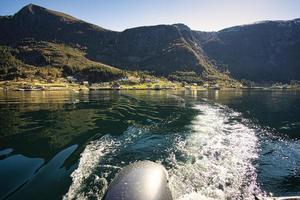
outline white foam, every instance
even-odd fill
[[[252,194],[256,188],[256,179],[255,170],[251,163],[253,159],[257,158],[257,146],[258,140],[255,135],[255,131],[235,119],[239,114],[224,107],[206,104],[195,106],[201,113],[193,121],[191,127],[191,132],[184,141],[177,142],[176,150],[186,155],[189,159],[185,162],[177,161],[173,153],[169,159],[175,167],[169,170],[170,180],[170,185],[174,199],[252,199]]]
[[[173,145],[165,148],[170,148],[169,155],[158,161],[171,166],[168,170],[170,181],[170,185],[174,199],[186,200],[193,199],[252,199],[252,193],[257,189],[255,169],[252,164],[253,159],[257,158],[258,139],[255,134],[255,130],[240,121],[241,117],[240,114],[220,105],[212,105],[207,102],[194,107],[200,112],[192,122],[187,133],[179,133],[175,134],[171,133],[165,135],[167,140],[172,140]],[[78,168],[71,175],[73,181],[64,199],[101,199],[107,187],[110,180],[120,168],[122,161],[118,155],[122,154],[127,147],[138,142],[140,138],[152,131],[134,127],[129,127],[121,136],[114,138],[110,136],[106,136],[97,141],[92,142],[87,146],[81,156]],[[101,172],[99,172],[99,166],[101,166]]]
[[[107,177],[115,173],[121,169],[117,165],[102,164],[106,163],[116,155],[121,152],[122,152],[122,148],[126,148],[127,145],[134,142],[143,134],[148,132],[144,129],[133,127],[129,127],[120,137],[116,138],[109,135],[105,135],[99,140],[93,141],[87,145],[84,151],[81,155],[80,161],[78,167],[71,175],[72,179],[72,183],[67,194],[63,198],[64,200],[75,199],[85,200],[86,199],[101,199],[103,196],[108,186]],[[104,159],[103,163],[100,162]]]
[[[91,191],[84,192],[82,186],[86,184],[85,180],[89,179],[88,181],[98,182],[100,187],[102,186],[101,190],[96,191],[100,194],[93,194],[93,196],[103,196],[101,195],[107,188],[107,182],[105,178],[101,177],[101,178],[96,175],[91,177],[95,168],[103,156],[113,151],[116,146],[116,142],[109,136],[105,136],[100,140],[94,141],[87,145],[84,151],[81,155],[80,161],[78,167],[71,175],[72,179],[72,183],[67,194],[62,198],[66,200],[71,199],[88,199],[87,193]]]

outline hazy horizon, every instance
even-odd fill
[[[122,31],[129,28],[162,24],[170,24],[181,23],[185,24],[194,30],[205,31],[215,31],[234,26],[248,24],[268,20],[291,20],[300,17],[298,10],[300,9],[300,1],[286,0],[287,1],[277,0],[257,0],[249,1],[227,0],[213,0],[208,2],[200,0],[191,0],[187,1],[177,0],[172,1],[166,0],[143,1],[133,0],[122,1],[118,0],[105,1],[101,0],[92,0],[87,2],[82,0],[70,3],[67,1],[61,1],[55,0],[51,1],[34,0],[30,1],[26,0],[21,0],[17,2],[8,0],[2,0],[0,3],[0,15],[12,15],[17,12],[23,7],[31,3],[54,10],[68,14],[72,16],[90,23],[95,24],[104,28],[116,31]]]

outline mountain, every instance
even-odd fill
[[[122,32],[116,32],[102,28],[77,19],[71,16],[35,5],[31,4],[26,6],[13,16],[0,17],[0,27],[2,31],[0,33],[0,45],[5,45],[16,49],[19,43],[30,38],[35,41],[39,41],[69,45],[69,46],[84,49],[86,57],[91,60],[109,65],[115,66],[121,69],[132,70],[147,70],[159,75],[167,75],[175,71],[195,71],[202,79],[213,80],[231,80],[228,76],[219,72],[205,55],[201,48],[195,40],[193,31],[183,24],[166,25],[162,25],[129,29]]]
[[[179,70],[191,70],[200,73],[213,73],[215,70],[209,60],[204,55],[202,50],[195,41],[192,31],[186,26],[182,24],[176,24],[172,25],[161,25],[128,29],[118,34],[114,44],[107,46],[106,50],[99,49],[98,54],[93,58],[127,69],[137,69],[155,71],[160,74],[168,74],[171,72]]]
[[[75,76],[79,80],[88,80],[91,82],[107,81],[117,79],[124,76],[122,70],[97,62],[91,60],[85,57],[85,52],[77,48],[75,48],[62,44],[40,41],[29,39],[16,43],[12,49],[12,47],[0,46],[0,79],[16,79],[20,78],[25,79],[40,79],[47,80],[55,78],[65,77],[71,75]]]
[[[80,75],[84,77],[93,77],[91,81],[107,80],[111,78],[119,78],[123,72],[118,69],[102,63],[93,61],[87,58],[85,47],[106,40],[106,37],[111,35],[113,32],[77,19],[71,16],[34,5],[30,3],[13,16],[8,16],[0,17],[0,26],[1,30],[0,35],[0,52],[1,64],[0,77],[5,78],[31,78],[37,75],[42,78],[52,78],[45,75],[45,71],[50,70],[50,75],[53,78],[70,75]],[[97,79],[95,75],[99,76]]]
[[[266,22],[256,24],[234,27],[215,32],[204,32],[192,30],[184,24],[162,25],[132,28],[121,32],[112,31],[83,21],[68,15],[30,4],[12,16],[6,16],[0,17],[0,44],[14,49],[22,49],[24,41],[34,41],[33,44],[43,43],[48,45],[48,48],[58,45],[66,46],[82,52],[81,56],[92,62],[96,62],[103,66],[114,66],[122,70],[147,70],[158,75],[169,76],[175,73],[188,72],[189,75],[197,76],[204,81],[232,81],[231,76],[237,79],[245,79],[259,81],[278,81],[287,82],[293,79],[300,80],[299,63],[299,20]],[[26,54],[18,53],[13,53],[25,63],[39,67],[40,63],[34,60],[27,59]],[[65,60],[53,66],[62,69],[59,65],[65,65]],[[52,67],[52,62],[46,64]],[[75,58],[71,56],[70,60]],[[42,52],[38,50],[34,52]]]
[[[196,32],[202,40],[198,40],[205,52],[211,60],[215,60],[219,65],[230,71],[233,77],[240,79],[246,79],[261,82],[275,81],[288,82],[291,80],[300,80],[300,19],[293,19],[295,20],[283,21],[266,21],[248,25],[231,27],[220,31],[211,33]]]
[[[37,40],[42,40],[46,41],[55,40],[60,41],[66,43],[78,43],[84,45],[90,45],[95,42],[105,40],[107,36],[111,36],[114,32],[105,29],[92,24],[87,23],[65,14],[47,9],[33,4],[29,4],[23,8],[13,16],[6,16],[0,18],[0,26],[2,31],[0,33],[0,44],[10,44],[25,38],[34,38]]]

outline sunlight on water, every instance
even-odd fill
[[[190,158],[187,162],[183,162],[177,161],[175,156],[171,159],[174,163],[175,167],[169,171],[170,179],[170,184],[175,198],[184,199],[241,199],[251,198],[251,195],[256,188],[256,179],[255,170],[251,163],[257,156],[257,149],[258,141],[255,135],[255,131],[240,122],[235,118],[240,114],[224,107],[208,105],[205,104],[194,107],[202,112],[192,122],[191,129],[191,133],[187,138],[176,145],[176,148]]]
[[[168,172],[170,177],[170,185],[174,199],[253,199],[253,194],[258,192],[256,184],[256,176],[255,169],[252,164],[252,161],[257,158],[258,142],[255,131],[242,122],[240,114],[220,105],[212,105],[208,103],[203,103],[194,107],[200,112],[188,126],[188,132],[179,134],[165,135],[164,140],[173,140],[169,145],[164,148],[168,149],[168,155],[161,159],[153,156],[150,159],[167,165]],[[92,198],[101,199],[110,182],[126,162],[122,155],[126,151],[139,143],[141,138],[145,137],[151,130],[133,127],[129,127],[122,135],[116,138],[107,135],[97,141],[92,142],[87,146],[82,154],[78,168],[72,174],[73,182],[63,199],[88,199]],[[141,147],[141,150],[147,151]]]
[[[299,138],[300,122],[299,91],[270,91],[250,90],[226,91],[187,91],[97,91],[86,93],[58,92],[12,92],[0,93],[0,154],[2,174],[0,180],[7,180],[5,186],[0,188],[0,199],[8,195],[10,199],[36,199],[41,196],[46,199],[101,199],[110,183],[118,172],[130,163],[142,160],[150,160],[164,165],[169,174],[172,193],[175,199],[254,199],[254,195],[271,196],[291,196],[300,195],[300,142]],[[30,165],[15,165],[23,160],[19,155],[29,158]],[[36,166],[35,159],[44,161]],[[69,152],[62,157],[61,152]]]

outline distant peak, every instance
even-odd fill
[[[35,8],[33,7],[38,8],[42,8],[39,6],[31,3],[25,6],[26,7],[30,9]]]
[[[45,10],[47,9],[34,4],[29,4],[25,6],[18,12],[28,12],[34,14],[35,11],[40,10]]]
[[[182,23],[176,23],[178,24],[173,24],[173,26],[174,26],[180,30],[184,30],[189,31],[191,30],[188,26]]]
[[[51,10],[34,4],[29,4],[25,6],[15,15],[17,15],[24,16],[33,15],[45,14],[46,13],[51,15],[54,16],[62,18],[65,20],[70,21],[77,21],[77,19],[69,15],[56,11]]]

